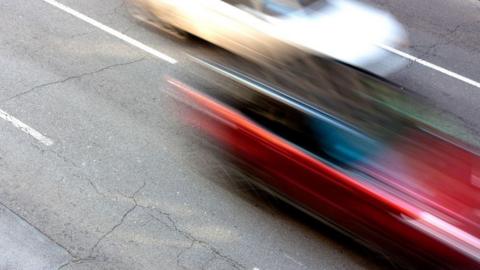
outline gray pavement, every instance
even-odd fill
[[[368,0],[379,7],[390,11],[406,28],[411,38],[410,53],[415,56],[474,80],[480,83],[480,1],[474,0],[431,0],[425,1],[407,0],[403,1],[389,0]],[[480,131],[480,119],[478,109],[480,102],[479,88],[470,85],[418,64],[412,64],[403,70],[391,76],[392,80],[425,96],[432,104],[441,108],[471,129],[477,137]]]
[[[43,233],[37,230],[34,225],[30,224],[7,208],[0,204],[0,253],[2,257],[0,261],[0,269],[14,269],[37,270],[43,270],[56,269],[66,263],[70,260],[70,256],[63,247],[59,245],[49,238]]]
[[[188,76],[189,67],[184,61],[186,52],[206,57],[215,57],[215,52],[203,44],[182,43],[134,22],[127,14],[124,3],[119,0],[63,0],[65,4],[179,60],[179,64],[174,66],[153,57],[39,0],[19,1],[0,0],[0,65],[0,108],[55,141],[51,146],[44,145],[0,118],[0,171],[0,269],[290,269],[373,269],[392,267],[336,233],[245,185],[241,174],[224,166],[219,158],[211,155],[201,136],[188,133],[189,128],[175,121],[179,111],[163,91],[167,86],[163,79],[164,74],[173,73],[178,77]],[[453,1],[447,6],[411,2],[406,7],[393,1],[377,1],[400,17],[413,33],[413,53],[421,53],[420,46],[426,44],[447,43],[448,38],[436,32],[455,30],[455,34],[469,42],[450,42],[442,48],[449,52],[444,63],[432,54],[424,55],[432,61],[479,80],[479,66],[473,62],[478,57],[479,35],[471,35],[472,28],[466,24],[475,19],[478,2]],[[412,63],[408,68],[393,76],[394,80],[423,94],[432,102],[463,121],[473,131],[480,130],[480,118],[476,112],[480,99],[478,89]],[[441,23],[429,25],[422,21],[430,16],[432,21],[443,18]],[[455,17],[456,12],[466,12],[462,18]]]

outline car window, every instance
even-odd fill
[[[308,8],[315,5],[316,7],[320,2],[320,4],[326,2],[323,0],[260,0],[260,5],[261,11],[271,16],[282,16],[287,15],[294,12]]]
[[[247,0],[224,0],[224,2],[234,6],[245,6],[250,8],[254,8],[255,7],[254,2],[256,2],[257,1]]]

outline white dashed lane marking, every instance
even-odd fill
[[[171,64],[176,64],[177,60],[161,52],[138,41],[118,31],[95,20],[75,10],[56,1],[52,0],[41,0],[71,15],[102,30],[103,31],[125,42],[154,56]]]
[[[27,134],[31,136],[43,144],[47,146],[51,146],[55,142],[49,138],[45,136],[36,130],[32,128],[18,119],[14,117],[6,112],[0,109],[0,119],[2,119],[12,124],[13,126]]]
[[[415,63],[417,63],[424,66],[437,71],[443,74],[461,81],[467,84],[471,85],[475,87],[480,88],[480,82],[474,81],[476,80],[471,79],[459,74],[442,67],[441,67],[429,62],[406,53],[404,52],[388,46],[379,44],[381,45],[377,45],[384,49],[405,58]]]

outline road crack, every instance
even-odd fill
[[[224,254],[219,250],[206,241],[199,239],[189,232],[180,228],[175,220],[173,219],[171,214],[160,210],[156,208],[154,209],[145,206],[137,205],[144,208],[155,210],[155,212],[165,217],[169,222],[166,222],[154,215],[149,214],[153,219],[173,230],[178,233],[191,242],[189,246],[180,250],[177,254],[176,259],[178,266],[184,269],[189,269],[183,265],[182,266],[181,260],[182,256],[189,250],[193,248],[196,244],[210,251],[215,257],[210,259],[202,265],[205,267],[212,261],[216,259],[221,259],[231,265],[235,269],[246,269],[246,267],[229,256]]]
[[[133,206],[126,211],[122,216],[119,222],[116,224],[108,231],[101,236],[92,247],[90,250],[90,254],[89,254],[88,258],[94,258],[93,254],[95,250],[102,241],[112,233],[120,226],[124,223],[124,221],[128,215],[136,209],[139,205],[136,199],[136,195],[146,186],[146,182],[143,182],[142,186],[137,189],[132,195],[126,197],[131,200],[132,200],[133,204]]]
[[[77,264],[90,261],[96,261],[97,257],[93,255],[95,251],[103,240],[113,233],[116,229],[122,225],[129,214],[133,212],[136,208],[140,206],[137,201],[136,197],[139,192],[146,186],[145,180],[142,185],[133,193],[129,196],[125,196],[132,201],[133,205],[126,211],[122,215],[119,221],[114,225],[106,232],[99,237],[98,239],[90,249],[88,256],[84,257],[80,257],[76,256],[71,253],[66,249],[68,253],[72,256],[73,259],[61,265],[57,270],[60,270],[72,264]]]
[[[62,154],[54,150],[50,149],[44,149],[32,143],[31,145],[39,151],[43,155],[45,155],[45,153],[50,153],[54,155],[59,159],[63,161],[64,163],[69,164],[73,167],[78,169],[82,168],[77,163],[70,159],[66,157]],[[81,179],[86,179],[91,187],[97,194],[103,197],[106,197],[106,194],[100,190],[98,186],[89,176],[76,173],[72,173],[72,175],[77,177]]]
[[[103,67],[94,71],[82,73],[77,75],[70,76],[66,78],[63,79],[37,85],[29,89],[8,98],[1,100],[0,99],[0,103],[3,103],[12,100],[30,93],[36,90],[40,89],[54,85],[61,84],[70,81],[70,80],[79,79],[83,77],[93,75],[116,67],[129,65],[132,64],[142,61],[146,59],[146,57],[142,57],[142,58],[127,62],[114,64]]]

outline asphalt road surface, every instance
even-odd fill
[[[61,0],[76,16],[49,4],[49,0],[30,0],[22,1],[0,0],[0,180],[0,269],[311,269],[380,269],[394,266],[330,229],[245,184],[244,176],[227,167],[207,150],[200,136],[188,132],[188,128],[177,122],[178,109],[164,91],[167,86],[163,76],[170,73],[181,79],[194,71],[188,64],[185,52],[202,57],[216,57],[215,50],[203,43],[183,43],[135,22],[129,17],[122,0]],[[419,93],[470,130],[469,136],[474,141],[480,129],[480,87],[474,83],[480,81],[480,1],[440,0],[416,1],[378,0],[373,3],[392,12],[405,24],[412,38],[409,54],[434,64],[434,68],[415,62],[390,77],[394,81]],[[86,23],[75,10],[111,28]],[[118,34],[110,29],[116,30],[142,43],[138,44]],[[163,54],[154,56],[150,47]]]

